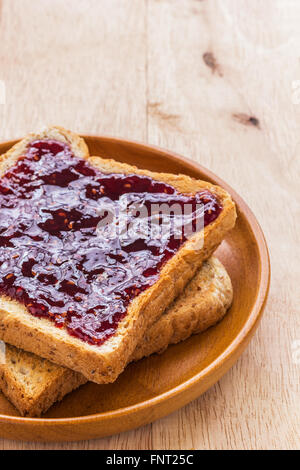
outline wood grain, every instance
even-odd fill
[[[298,54],[300,43],[300,3],[292,0],[202,0],[35,0],[1,0],[0,5],[0,79],[6,84],[6,105],[0,105],[0,141],[20,136],[45,123],[59,124],[84,133],[108,134],[148,141],[184,154],[214,171],[235,188],[249,204],[263,227],[270,249],[272,269],[271,295],[261,326],[250,346],[238,362],[219,383],[191,404],[164,419],[140,429],[102,440],[69,444],[38,444],[0,441],[1,449],[73,449],[225,449],[300,448],[299,423],[300,366],[293,358],[293,342],[300,339],[299,195],[300,153],[299,125],[300,109],[292,83],[300,79],[300,62]]]

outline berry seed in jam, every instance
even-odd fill
[[[207,191],[200,192],[193,196],[182,194],[169,185],[141,175],[105,174],[94,168],[87,162],[74,156],[68,145],[53,140],[33,141],[29,146],[26,153],[0,180],[0,293],[23,303],[32,315],[51,319],[57,327],[66,328],[70,334],[94,345],[100,345],[115,333],[119,323],[125,316],[130,303],[136,296],[155,283],[163,266],[177,251],[186,240],[182,226],[182,218],[175,214],[171,218],[171,231],[168,237],[154,237],[151,230],[147,231],[153,218],[149,212],[153,204],[174,204],[183,209],[188,203],[192,209],[192,227],[196,225],[199,214],[196,210],[200,203],[204,209],[204,226],[214,221],[223,208],[214,195]],[[120,232],[120,226],[128,228],[122,217],[125,202],[130,206],[136,204],[147,209],[140,226],[135,225],[136,217],[131,217],[131,234]],[[117,230],[117,237],[106,231],[112,227],[102,223],[111,213],[118,214],[112,225]],[[159,215],[158,228],[162,228],[165,218]]]

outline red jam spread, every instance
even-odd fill
[[[161,238],[146,230],[154,216],[143,214],[141,229],[133,223],[130,236],[124,230],[129,223],[123,224],[123,236],[112,236],[107,229],[117,229],[124,218],[124,205],[137,204],[149,210],[151,205],[164,203],[182,208],[188,203],[192,208],[191,217],[193,228],[198,218],[197,204],[202,204],[204,226],[215,220],[223,208],[214,195],[206,190],[193,196],[182,194],[169,185],[141,175],[106,174],[73,155],[68,145],[52,140],[32,141],[26,152],[0,180],[0,293],[23,303],[31,314],[37,317],[51,319],[57,327],[66,328],[69,334],[93,345],[100,345],[115,333],[119,322],[123,319],[130,303],[134,298],[157,281],[161,268],[176,252],[186,240],[186,235],[178,236],[178,228],[182,228],[182,218],[174,214],[169,218],[172,222],[169,235]],[[113,224],[101,224],[109,214],[117,214]],[[156,227],[161,228],[165,218],[159,213]],[[136,214],[129,221],[134,222],[140,214]]]

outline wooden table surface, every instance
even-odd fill
[[[58,124],[82,133],[106,134],[144,141],[174,150],[199,162],[219,175],[237,190],[252,208],[263,228],[270,248],[272,275],[270,296],[262,323],[249,348],[225,377],[205,394],[184,408],[157,422],[134,431],[101,440],[66,444],[37,444],[0,440],[0,449],[292,449],[300,448],[300,289],[299,240],[300,144],[300,1],[294,0],[100,0],[0,0],[0,141],[18,137],[45,124]]]

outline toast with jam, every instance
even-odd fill
[[[229,194],[220,187],[182,175],[150,172],[112,160],[90,155],[83,139],[61,128],[50,127],[37,134],[30,134],[0,158],[0,339],[8,343],[80,373],[95,383],[112,383],[123,370],[151,324],[156,322],[214,251],[235,223],[236,215],[235,206]]]

